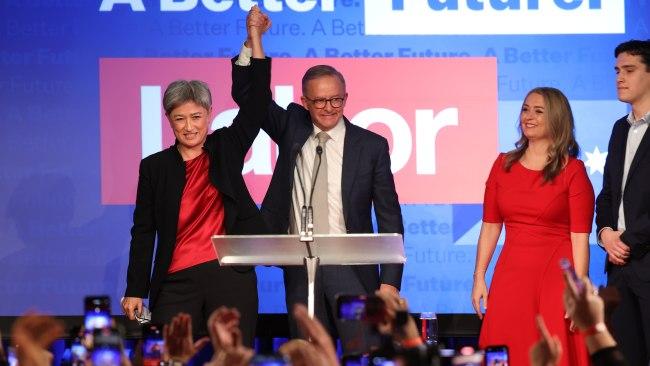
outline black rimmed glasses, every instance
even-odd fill
[[[342,107],[344,100],[345,102],[345,97],[335,97],[327,99],[321,98],[313,99],[307,98],[309,97],[304,96],[304,98],[311,102],[315,108],[320,109],[324,109],[328,102],[329,102],[332,108],[338,108]]]

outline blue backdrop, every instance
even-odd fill
[[[118,301],[124,292],[133,205],[101,205],[100,190],[99,99],[99,59],[107,57],[234,57],[246,35],[243,23],[247,10],[255,1],[207,0],[113,1],[63,0],[5,0],[0,3],[0,96],[3,126],[0,149],[0,315],[17,315],[32,307],[60,315],[80,314],[84,294],[109,294],[113,299],[113,310],[118,313]],[[499,149],[510,150],[518,135],[516,128],[518,112],[525,93],[534,86],[548,85],[560,88],[570,98],[577,123],[577,134],[596,194],[601,188],[603,159],[613,121],[629,111],[625,104],[616,101],[613,48],[623,40],[649,38],[650,1],[644,0],[491,0],[477,1],[410,0],[396,1],[374,0],[257,0],[274,22],[264,47],[273,57],[411,57],[494,56],[498,61]],[[474,258],[482,210],[481,205],[403,205],[407,262],[402,289],[414,311],[434,311],[442,313],[469,313]],[[276,268],[260,268],[260,312],[285,312],[281,274]],[[540,27],[497,27],[493,16],[507,14],[506,22],[533,12],[548,14]],[[604,252],[592,244],[591,275],[596,283],[603,284]],[[399,19],[420,6],[430,17],[406,28]],[[593,13],[601,17],[602,30],[581,23]],[[468,22],[434,27],[448,15]],[[608,7],[624,9],[624,13],[611,12]],[[371,32],[366,32],[366,22],[373,23]]]

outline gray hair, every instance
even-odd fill
[[[209,111],[212,103],[211,93],[208,86],[205,82],[197,80],[176,80],[170,84],[165,91],[163,99],[163,106],[166,114],[168,115],[177,107],[187,102],[193,102],[203,107]]]
[[[302,79],[302,92],[305,96],[308,82],[315,79],[326,76],[333,76],[338,78],[341,82],[345,91],[346,85],[345,80],[342,74],[337,70],[333,67],[329,65],[317,65],[308,69],[305,73]]]

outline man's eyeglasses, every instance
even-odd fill
[[[335,97],[327,99],[321,99],[323,98],[315,99],[311,99],[305,96],[304,98],[311,102],[314,106],[314,107],[318,109],[322,109],[325,108],[326,104],[329,102],[332,108],[339,108],[342,106],[345,99],[344,97]]]

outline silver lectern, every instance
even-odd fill
[[[234,265],[306,265],[308,280],[308,311],[312,318],[314,314],[314,282],[318,265],[361,265],[374,264],[405,263],[405,258],[402,234],[313,234],[313,240],[306,241],[299,235],[218,235],[212,236],[212,242],[216,250],[219,262],[221,266]]]

